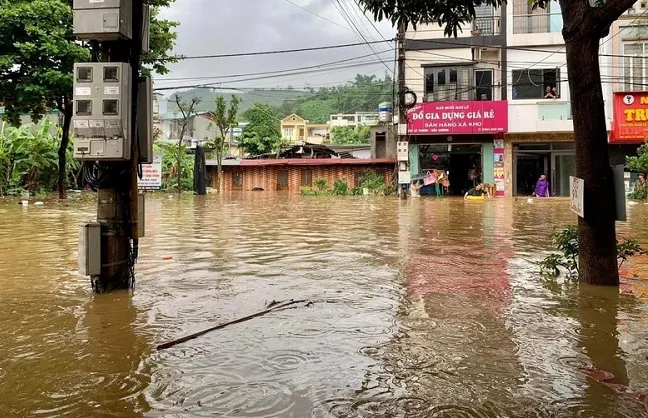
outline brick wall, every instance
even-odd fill
[[[327,180],[327,184],[330,188],[336,180],[341,178],[346,180],[350,188],[355,187],[356,173],[360,173],[366,169],[371,169],[380,174],[384,175],[388,182],[392,180],[394,168],[390,163],[381,165],[361,165],[339,166],[257,166],[223,167],[224,183],[224,191],[232,191],[237,190],[250,191],[257,187],[267,191],[277,191],[279,172],[288,171],[288,191],[298,193],[301,188],[302,170],[312,170],[312,185],[314,186],[316,180],[322,178]],[[233,177],[235,172],[242,174],[242,189],[233,189]],[[208,167],[212,180],[212,187],[216,188],[218,184],[217,167]]]

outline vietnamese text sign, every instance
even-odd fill
[[[496,192],[495,196],[501,197],[505,196],[505,181],[504,158],[504,140],[495,139],[493,142],[494,147],[493,148],[493,166],[494,181]]]
[[[142,177],[140,180],[138,177],[138,185],[139,189],[143,189],[154,190],[162,188],[162,153],[155,153],[153,163],[149,164],[142,164]]]
[[[610,135],[610,143],[641,143],[648,139],[648,92],[629,92],[625,93],[614,93],[613,104],[613,118],[612,129]]]
[[[582,218],[584,218],[584,206],[583,202],[584,198],[584,181],[581,179],[570,175],[570,194],[571,210],[575,213]]]
[[[444,101],[442,102],[428,102],[417,105],[408,111],[408,133],[413,135],[434,134],[464,134],[487,133],[497,133],[508,132],[508,107],[506,101]]]

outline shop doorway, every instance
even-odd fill
[[[549,180],[549,154],[522,154],[520,153],[516,155],[515,162],[516,167],[515,194],[517,196],[531,196],[534,192],[536,183],[541,174],[546,174]]]
[[[449,181],[450,185],[447,191],[447,195],[461,196],[476,184],[482,181],[481,152],[481,144],[431,144],[429,145],[419,145],[419,151],[420,171],[425,172],[431,170],[437,170],[445,173]],[[433,185],[423,187],[420,191],[421,195],[437,195],[438,189]],[[471,172],[474,178],[471,179]]]
[[[514,144],[513,153],[513,196],[530,196],[534,191],[539,176],[543,173],[547,175],[551,196],[569,196],[569,177],[575,175],[576,170],[574,146],[573,142],[557,142],[555,143],[528,143]]]

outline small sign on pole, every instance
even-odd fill
[[[582,218],[584,218],[584,180],[570,175],[570,196],[571,210],[575,213]]]
[[[149,164],[142,164],[142,176],[141,180],[138,176],[138,188],[141,190],[158,190],[162,188],[162,157],[163,157],[161,153],[155,153],[153,163]]]
[[[399,184],[409,184],[411,181],[411,174],[409,170],[405,171],[399,171],[398,176],[399,174]]]

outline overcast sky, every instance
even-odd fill
[[[218,0],[176,0],[172,7],[162,12],[163,17],[180,22],[175,53],[193,56],[305,48],[363,42],[357,33],[345,19],[339,9],[341,4],[368,41],[375,41],[394,38],[395,33],[389,22],[374,23],[377,31],[361,13],[354,0],[242,0],[232,1]],[[171,66],[171,73],[156,79],[156,87],[181,86],[220,82],[225,86],[274,88],[291,85],[296,88],[326,86],[350,81],[358,73],[383,75],[388,69],[376,56],[361,57],[374,53],[368,45],[357,47],[262,56],[203,59],[189,59]],[[238,79],[266,77],[269,75],[215,78],[205,78],[213,77],[266,72],[313,66],[352,58],[356,59],[312,72],[280,77],[234,82]],[[392,51],[380,55],[392,72],[394,55],[392,43],[372,45],[375,51]],[[352,68],[339,67],[364,63],[369,65]]]

